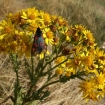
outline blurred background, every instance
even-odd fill
[[[5,19],[5,15],[9,13],[14,13],[19,10],[28,8],[32,7],[36,7],[39,10],[44,10],[42,11],[47,12],[52,15],[56,15],[64,17],[68,21],[70,25],[82,24],[84,26],[92,32],[99,46],[102,46],[105,41],[105,11],[104,13],[105,7],[105,1],[103,0],[0,0],[0,20]],[[83,101],[81,95],[83,94],[78,93],[78,89],[77,86],[79,81],[77,78],[76,80],[72,80],[68,82],[65,84],[59,84],[49,87],[52,92],[52,94],[46,99],[41,103],[38,104],[41,105],[91,105],[105,105],[105,100],[104,98],[101,102],[97,102],[89,101],[89,103],[85,103],[84,99]],[[15,76],[12,70],[12,68],[10,64],[9,63],[9,58],[4,56],[0,55],[0,101],[13,92],[13,86],[14,80]],[[7,100],[9,101],[2,105],[12,105],[10,100]],[[25,79],[24,77],[21,79]],[[43,81],[44,80],[40,81],[43,82]],[[8,80],[8,84],[7,82]]]

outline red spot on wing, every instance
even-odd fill
[[[38,43],[37,45],[35,42],[33,47],[38,47]]]
[[[34,39],[37,40],[38,40],[38,37],[35,35]]]

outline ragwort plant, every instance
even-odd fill
[[[100,100],[104,97],[105,89],[105,54],[104,50],[100,49],[95,42],[93,35],[90,30],[87,30],[85,26],[79,25],[68,25],[68,22],[63,18],[59,16],[52,16],[47,13],[40,10],[40,11],[35,8],[27,8],[29,9],[22,10],[17,12],[13,14],[8,14],[6,19],[1,21],[0,24],[0,53],[7,54],[9,54],[11,60],[13,65],[13,69],[16,75],[16,80],[14,86],[14,92],[11,96],[7,97],[11,99],[14,105],[29,105],[33,102],[39,100],[41,101],[50,95],[50,91],[46,88],[53,84],[55,84],[59,82],[64,83],[72,79],[78,78],[82,80],[79,84],[80,92],[83,92],[83,98],[87,100],[87,101],[90,99],[96,101]],[[24,59],[24,66],[30,81],[28,86],[26,90],[22,85],[21,85],[19,77],[19,71],[21,64],[21,60],[19,59],[23,57]],[[47,78],[43,85],[40,87],[37,86],[38,80],[43,77]],[[35,63],[36,58],[38,58],[37,63]],[[5,100],[1,103],[3,103],[7,100]],[[30,59],[30,62],[27,60]],[[36,104],[38,103],[34,103],[34,105]]]

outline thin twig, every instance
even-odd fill
[[[11,96],[9,96],[3,100],[0,104],[1,105],[6,102],[10,99],[14,102],[14,100],[13,96],[9,95]]]

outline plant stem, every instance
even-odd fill
[[[47,75],[46,74],[54,69],[68,60],[68,57],[67,59],[55,66],[48,71],[43,73],[43,75]]]
[[[32,75],[31,82],[33,80],[33,76],[34,72],[33,74],[34,70],[33,60],[33,56],[31,54],[31,62],[32,68],[31,66],[32,70]]]
[[[41,87],[38,91],[39,94],[41,90],[42,90],[46,87],[53,84],[60,82],[60,80],[56,80],[56,81],[51,82]]]
[[[19,67],[17,59],[17,55],[16,54],[14,60],[15,58],[14,62],[15,60],[14,67],[16,75],[16,79],[15,90],[15,101],[14,105],[17,105],[17,102],[19,90],[19,82],[18,69],[18,65]]]

